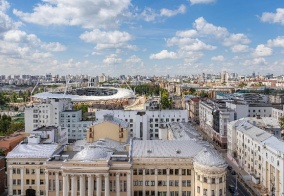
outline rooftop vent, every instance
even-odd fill
[[[58,161],[60,160],[60,155],[54,155],[55,160]]]
[[[150,150],[147,150],[147,153],[152,153],[152,152],[151,148]]]
[[[177,149],[176,152],[176,154],[180,154],[181,152],[181,150]]]

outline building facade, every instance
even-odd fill
[[[186,124],[176,124],[173,136],[179,132],[183,132],[184,137],[180,138],[174,137],[174,140],[134,140],[129,138],[128,129],[129,123],[118,119],[114,117],[107,117],[105,120],[91,126],[87,134],[87,140],[78,140],[72,144],[63,146],[56,144],[45,144],[39,143],[35,144],[30,142],[20,144],[11,152],[7,155],[8,177],[8,187],[9,195],[27,195],[27,192],[33,192],[37,195],[63,196],[76,195],[92,196],[96,195],[115,196],[147,196],[151,195],[160,196],[160,195],[173,196],[210,195],[226,195],[226,164],[222,157],[205,141],[196,140],[197,131],[191,130],[186,130]]]
[[[283,141],[279,140],[274,136],[266,131],[261,129],[249,122],[245,119],[241,119],[236,121],[230,122],[228,125],[228,156],[235,159],[239,166],[247,172],[254,183],[259,184],[264,187],[266,193],[267,193],[279,196],[284,194],[284,173],[283,169],[284,159],[284,146]]]
[[[164,126],[168,123],[173,122],[188,122],[188,114],[186,110],[156,110],[152,111],[146,110],[142,111],[132,110],[134,111],[127,110],[129,111],[121,110],[101,110],[96,112],[96,117],[98,120],[103,119],[105,114],[112,114],[116,117],[129,122],[129,128],[131,136],[135,138],[140,138],[144,140],[151,139],[149,140],[159,139],[159,127]]]

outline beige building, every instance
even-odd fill
[[[86,140],[79,140],[72,144],[63,146],[55,144],[45,144],[42,140],[39,144],[32,140],[20,144],[11,152],[7,155],[8,178],[8,187],[9,195],[27,195],[27,191],[33,192],[37,195],[62,196],[92,196],[96,195],[115,196],[147,196],[151,195],[162,196],[218,195],[226,195],[226,164],[219,154],[206,142],[199,140],[199,136],[196,131],[187,127],[188,123],[175,123],[167,130],[169,137],[165,140],[134,140],[128,137],[128,123],[109,115],[103,121],[93,125],[88,132]]]

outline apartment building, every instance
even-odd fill
[[[30,133],[35,129],[45,126],[45,127],[50,126],[59,126],[60,124],[59,120],[60,115],[60,111],[61,112],[65,110],[72,110],[72,106],[71,99],[51,99],[47,98],[49,99],[42,100],[42,102],[34,104],[34,105],[25,108],[25,131],[26,133]]]
[[[59,117],[60,121],[60,126],[68,129],[68,140],[71,142],[77,140],[86,138],[87,130],[89,127],[93,122],[94,121],[87,121],[82,119],[82,112],[81,110],[75,111],[77,110],[65,110],[61,112]]]
[[[194,97],[196,98],[191,98],[189,101],[189,116],[192,121],[199,123],[199,106],[200,98],[198,97]]]
[[[133,110],[100,110],[96,112],[96,118],[99,120],[103,119],[105,114],[111,114],[115,116],[113,117],[119,118],[125,121],[131,123],[129,128],[131,136],[135,138],[140,138],[144,140],[152,140],[159,139],[159,127],[164,126],[168,123],[173,122],[188,122],[188,114],[186,110],[156,110],[152,111],[146,110],[141,111]]]
[[[283,169],[284,163],[284,143],[272,134],[264,130],[259,128],[246,118],[235,121],[230,122],[228,125],[228,156],[235,159],[239,166],[243,169],[250,175],[251,179],[254,183],[262,185],[265,189],[267,193],[271,193],[278,196],[283,195],[284,191],[284,173]]]
[[[168,195],[172,196],[211,195],[218,195],[222,196],[226,195],[226,169],[227,165],[221,156],[205,141],[197,140],[198,132],[191,129],[187,130],[187,123],[177,123],[171,126],[172,135],[179,135],[179,138],[173,136],[172,140],[136,140],[130,139],[128,129],[129,123],[117,118],[105,115],[105,119],[91,126],[88,131],[86,140],[79,140],[67,146],[61,146],[57,144],[27,143],[23,143],[7,155],[8,177],[8,184],[9,196],[26,195],[27,191],[34,192],[38,195],[47,195],[51,196],[86,195],[91,196],[95,195],[116,196]],[[184,137],[180,138],[180,132],[183,132]]]

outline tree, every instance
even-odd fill
[[[281,129],[284,130],[284,116],[283,116],[279,118],[279,124]]]

